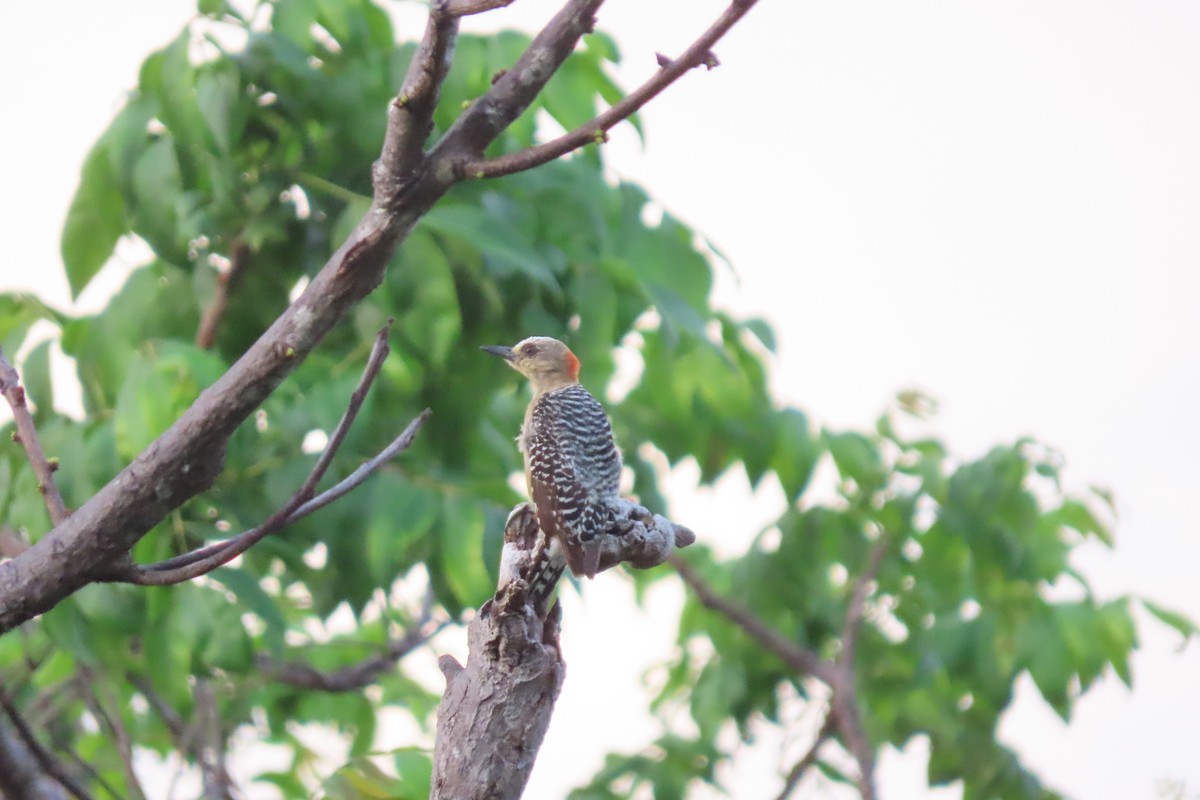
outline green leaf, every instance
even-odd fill
[[[235,67],[227,62],[218,62],[224,66],[215,66],[200,73],[196,83],[196,101],[205,121],[221,151],[227,154],[240,135],[240,113],[239,104],[241,83]]]
[[[485,514],[480,504],[457,495],[447,495],[444,500],[439,537],[442,549],[443,569],[447,583],[464,606],[477,607],[492,595],[494,588],[491,584],[482,551],[484,538]]]
[[[112,254],[119,237],[127,231],[124,202],[107,140],[103,137],[90,151],[84,163],[79,184],[68,211],[61,239],[61,253],[73,299],[78,297]]]
[[[544,256],[512,226],[479,208],[460,205],[440,205],[431,210],[422,220],[422,225],[442,234],[456,237],[472,245],[487,259],[503,267],[500,274],[520,273],[548,287],[557,287],[553,269]]]
[[[10,359],[14,358],[21,347],[28,331],[36,321],[44,319],[61,325],[66,323],[68,318],[48,306],[33,295],[22,293],[0,293],[0,345]]]
[[[211,572],[209,576],[224,585],[252,612],[262,619],[266,626],[265,640],[272,655],[277,658],[281,655],[287,623],[276,600],[265,591],[256,577],[241,568],[223,567]]]
[[[1200,628],[1191,620],[1181,613],[1173,611],[1146,599],[1140,599],[1141,603],[1145,609],[1160,621],[1177,630],[1183,638],[1180,647],[1184,647],[1193,637],[1200,635]]]
[[[856,432],[837,433],[825,431],[823,436],[840,474],[844,478],[854,480],[864,492],[870,492],[881,488],[886,478],[880,454],[874,443],[864,435]]]
[[[599,93],[600,85],[597,68],[580,58],[572,57],[567,60],[546,85],[540,97],[550,115],[568,132],[590,121],[596,114],[595,98]]]
[[[806,489],[818,459],[823,451],[822,441],[813,435],[806,415],[798,409],[786,409],[778,413],[775,426],[776,438],[776,450],[771,465],[779,479],[790,502],[795,502]]]
[[[1085,535],[1093,535],[1110,548],[1115,544],[1112,533],[1106,525],[1100,521],[1084,503],[1075,499],[1067,499],[1062,502],[1061,506],[1050,515],[1052,519],[1060,524],[1070,527]]]
[[[777,342],[774,330],[769,323],[762,319],[756,318],[744,321],[743,326],[751,332],[762,344],[770,353],[777,353]]]
[[[134,232],[146,240],[160,258],[178,264],[186,263],[187,258],[179,247],[177,239],[178,225],[177,209],[182,199],[182,177],[172,141],[165,137],[157,140],[142,153],[133,169],[133,192],[135,203],[132,216]]]
[[[393,761],[406,795],[415,799],[428,797],[432,776],[432,762],[429,752],[415,747],[405,747],[393,751]]]
[[[21,375],[26,392],[27,400],[32,402],[36,407],[36,417],[39,421],[46,418],[53,409],[53,395],[49,357],[51,342],[45,341],[36,346],[26,357],[22,366]]]

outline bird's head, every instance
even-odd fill
[[[506,360],[509,365],[529,379],[536,393],[541,393],[578,382],[579,360],[564,343],[550,337],[534,336],[525,339],[512,347],[500,346],[482,346],[483,350]]]

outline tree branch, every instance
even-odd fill
[[[604,141],[606,132],[635,113],[644,105],[693,68],[704,65],[711,69],[716,63],[711,49],[758,0],[734,0],[713,25],[706,31],[675,61],[659,56],[660,70],[641,86],[592,120],[549,142],[533,146],[492,159],[471,161],[463,166],[463,172],[467,177],[479,179],[508,175],[547,163],[583,146]]]
[[[441,86],[450,68],[459,27],[458,16],[449,12],[449,0],[431,0],[424,36],[410,64],[399,93],[388,106],[388,124],[380,157],[373,169],[376,199],[390,204],[398,201],[422,160],[424,144],[433,127],[433,116]]]
[[[802,647],[787,639],[749,611],[716,593],[690,564],[677,556],[672,556],[670,560],[702,605],[721,614],[736,624],[760,644],[798,672],[817,678],[831,688],[830,717],[848,750],[859,765],[858,786],[864,800],[874,800],[874,752],[864,729],[857,699],[853,654],[869,584],[873,579],[887,550],[886,540],[881,540],[873,550],[868,565],[857,581],[848,607],[841,654],[837,662],[831,663],[822,659],[812,650]]]
[[[194,694],[197,714],[197,728],[202,738],[196,750],[203,777],[203,788],[205,800],[232,800],[236,790],[224,762],[225,744],[216,697],[211,678],[201,678],[197,680]]]
[[[434,172],[438,174],[445,172],[456,181],[467,175],[463,166],[468,162],[479,159],[488,145],[530,106],[538,94],[574,49],[582,35],[593,30],[596,12],[605,0],[568,0],[562,8],[537,35],[513,67],[497,79],[486,93],[474,101],[459,117],[430,154]]]
[[[421,617],[401,638],[389,642],[382,652],[371,655],[357,663],[330,671],[323,671],[301,662],[277,662],[261,655],[257,661],[264,677],[298,688],[333,693],[358,691],[376,682],[382,674],[393,669],[398,661],[426,642],[450,623],[446,620],[436,621],[432,619],[432,592],[424,604]]]
[[[788,800],[792,793],[796,789],[804,775],[818,760],[820,749],[832,734],[834,727],[831,709],[826,712],[826,717],[813,742],[807,751],[795,764],[789,772],[784,785],[776,800]]]
[[[561,614],[558,603],[546,610],[566,563],[541,533],[532,505],[525,502],[514,508],[505,525],[498,591],[468,627],[469,658],[465,668],[450,656],[443,656],[439,663],[448,683],[439,708],[431,800],[514,800],[520,797],[536,759],[562,683],[565,666],[557,645]],[[692,531],[623,498],[614,505],[611,527],[601,538],[600,570],[622,563],[645,569],[663,563],[675,549],[694,542]]]
[[[35,757],[18,737],[10,732],[7,725],[0,724],[0,798],[11,798],[25,800],[65,800],[67,795],[61,786],[42,771]]]
[[[57,525],[69,516],[64,502],[53,476],[59,465],[47,459],[38,439],[33,421],[27,406],[25,392],[21,385],[17,370],[5,357],[0,347],[0,391],[11,407],[15,429],[14,441],[21,442],[38,482],[38,490],[42,493],[52,524]]]
[[[859,630],[860,630],[870,583],[874,580],[889,546],[886,536],[877,541],[869,557],[868,564],[856,581],[846,613],[841,640],[841,649],[838,660],[841,665],[848,666],[853,665]]]
[[[362,482],[374,470],[354,472],[354,484],[343,490],[344,481],[318,498],[313,497],[316,486],[327,471],[363,404],[367,393],[380,371],[388,353],[387,334],[391,324],[391,320],[378,331],[362,376],[341,419],[331,435],[324,450],[303,484],[286,503],[261,525],[225,541],[150,565],[117,568],[109,578],[143,585],[164,585],[178,583],[207,573],[233,559],[267,536],[277,532],[289,524],[337,498],[324,496],[339,490],[340,496]],[[409,425],[396,442],[383,452],[390,452],[399,443],[392,455],[408,447],[420,425],[428,415],[428,410]],[[379,465],[385,462],[378,457],[367,463]]]
[[[91,800],[91,796],[75,780],[58,759],[38,742],[33,732],[4,686],[0,684],[0,704],[25,748],[31,753],[44,773],[52,778],[78,800]]]
[[[278,518],[278,512],[261,525],[222,542],[153,564],[112,571],[102,576],[102,580],[126,582],[142,585],[171,585],[206,574],[230,561],[266,536],[274,533],[340,498],[359,486],[376,470],[410,447],[417,432],[432,412],[427,408],[406,427],[404,431],[383,450],[333,487],[299,506],[284,518]]]
[[[449,0],[447,11],[450,15],[457,17],[463,17],[482,13],[511,5],[515,0]]]
[[[202,349],[210,349],[214,344],[218,327],[228,307],[229,295],[235,286],[250,255],[249,249],[241,239],[237,237],[232,244],[228,270],[218,272],[215,293],[212,301],[203,313],[195,338],[195,345]]]
[[[546,621],[533,614],[525,582],[516,581],[503,588],[494,599],[485,604],[468,628],[469,657],[465,668],[447,654],[438,661],[448,684],[439,707],[430,800],[518,800],[524,790],[548,725],[566,670],[558,645],[560,613],[552,612]]]
[[[133,764],[133,741],[120,715],[120,709],[111,712],[107,704],[117,705],[106,685],[97,685],[94,674],[86,667],[79,670],[83,679],[85,703],[94,716],[102,722],[112,736],[124,768],[128,793],[139,800],[145,800],[146,796]],[[100,695],[100,691],[104,691],[108,696],[103,699]]]
[[[820,658],[815,651],[801,646],[784,637],[748,610],[716,593],[692,566],[679,556],[672,556],[669,561],[703,606],[724,616],[739,627],[760,644],[798,672],[815,677],[831,686],[835,679],[835,667]]]

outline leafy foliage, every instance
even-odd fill
[[[804,411],[779,407],[768,394],[764,356],[774,336],[762,320],[738,321],[711,306],[712,267],[694,232],[668,214],[651,223],[644,189],[607,180],[593,148],[531,172],[457,187],[415,230],[391,263],[386,280],[231,440],[226,469],[210,492],[180,508],[141,541],[133,555],[139,561],[162,559],[260,522],[301,484],[316,457],[299,450],[308,433],[331,430],[345,406],[378,325],[395,316],[392,353],[332,471],[347,474],[425,405],[436,412],[412,451],[359,492],[255,546],[239,563],[204,580],[168,588],[92,585],[0,643],[0,669],[20,705],[55,696],[54,741],[79,753],[107,783],[131,793],[112,731],[123,727],[140,746],[163,754],[182,746],[157,705],[187,720],[197,714],[196,681],[214,684],[223,738],[242,725],[292,752],[288,769],[258,777],[294,797],[319,784],[330,798],[427,796],[429,754],[412,748],[382,756],[371,749],[381,708],[401,709],[427,731],[437,696],[399,669],[381,674],[378,694],[331,695],[269,679],[272,665],[299,660],[324,671],[356,664],[413,624],[415,610],[395,600],[394,583],[426,572],[440,606],[454,616],[485,601],[494,586],[504,514],[520,498],[509,486],[524,395],[502,366],[478,354],[477,344],[514,341],[532,332],[566,338],[585,365],[584,382],[601,396],[614,376],[616,347],[639,357],[645,367],[613,416],[644,503],[662,506],[655,471],[634,443],[649,443],[673,463],[694,457],[706,482],[741,464],[752,481],[778,480],[790,505],[743,557],[726,563],[695,554],[709,580],[786,635],[824,654],[835,653],[850,592],[874,541],[890,542],[861,639],[858,681],[872,742],[900,745],[922,734],[932,741],[931,779],[964,782],[968,796],[1051,797],[994,736],[1016,679],[1028,671],[1049,704],[1066,719],[1075,698],[1110,667],[1127,683],[1136,635],[1127,598],[1099,601],[1069,565],[1070,549],[1085,535],[1111,542],[1108,526],[1087,501],[1060,493],[1057,463],[1030,441],[999,447],[975,462],[957,463],[936,438],[904,438],[894,410],[871,433],[816,431]],[[415,49],[397,43],[388,16],[370,1],[274,0],[269,26],[252,25],[222,3],[202,0],[200,19],[144,62],[135,91],[88,156],[63,232],[62,257],[75,295],[88,285],[122,236],[139,236],[154,252],[99,314],[72,318],[26,296],[0,295],[0,343],[15,353],[34,320],[54,321],[82,384],[86,417],[78,421],[54,412],[44,345],[33,349],[22,364],[46,450],[59,459],[67,504],[80,505],[158,435],[263,332],[297,286],[316,272],[364,210],[389,101]],[[688,708],[696,731],[666,734],[650,755],[614,756],[580,797],[625,797],[628,778],[664,797],[680,797],[695,780],[715,782],[719,734],[731,721],[746,737],[752,720],[790,721],[778,698],[784,686],[807,697],[807,685],[731,625],[690,604],[680,620],[680,651],[656,705]],[[505,152],[537,142],[542,114],[570,129],[618,94],[606,68],[619,57],[611,39],[595,33],[492,149]],[[439,133],[523,50],[529,38],[508,32],[461,39],[434,121]],[[0,450],[0,510],[7,526],[37,537],[50,527],[33,478],[16,447]],[[295,723],[329,725],[344,734],[353,760],[331,775],[317,775]],[[195,345],[196,327],[237,256],[229,302],[211,350]],[[823,459],[839,474],[837,499],[812,503],[809,481]],[[1197,628],[1172,611],[1146,607],[1189,639]],[[1051,601],[1048,587],[1076,583],[1077,600]],[[719,659],[691,645],[708,641]]]

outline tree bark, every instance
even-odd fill
[[[443,656],[439,663],[448,683],[439,709],[430,800],[515,800],[521,796],[547,729],[566,672],[558,644],[560,612],[558,604],[545,621],[539,618],[528,601],[526,584],[518,581],[509,584],[487,603],[468,627],[469,657],[465,669],[452,656]]]

